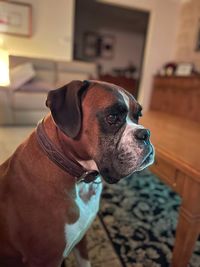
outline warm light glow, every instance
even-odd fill
[[[9,59],[8,52],[5,50],[1,48],[0,49],[0,86],[8,86],[10,84],[9,75]]]

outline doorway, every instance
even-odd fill
[[[142,66],[149,19],[149,13],[142,11],[105,4],[94,0],[76,0],[75,9],[74,45],[73,56],[74,60],[78,60],[88,62],[92,62],[96,64],[97,74],[94,78],[97,79],[107,81],[121,86],[133,94],[137,99],[139,86],[142,73]]]

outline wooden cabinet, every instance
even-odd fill
[[[132,78],[128,78],[124,76],[119,76],[105,75],[101,75],[99,78],[99,80],[107,82],[113,83],[122,87],[129,92],[136,98],[137,98],[138,92],[137,80]]]
[[[193,121],[200,122],[200,76],[178,77],[169,77],[155,76],[153,85],[153,89],[150,109],[168,113],[173,115],[180,116]]]

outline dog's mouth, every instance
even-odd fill
[[[105,181],[106,182],[110,184],[113,184],[117,183],[120,179],[121,178],[116,178],[116,177],[111,175],[111,173],[108,168],[104,168],[100,173],[103,178]]]
[[[139,171],[140,171],[149,166],[152,164],[153,164],[154,160],[155,150],[154,152],[154,148],[151,144],[151,148],[149,152],[143,160],[138,169],[136,170]]]
[[[121,179],[118,179],[114,177],[104,177],[104,179],[107,183],[111,184],[115,184],[119,182]]]
[[[149,150],[143,158],[141,162],[138,167],[134,168],[136,169],[131,168],[129,173],[125,175],[119,175],[119,172],[115,177],[113,169],[113,173],[108,169],[110,168],[103,168],[101,172],[101,174],[106,183],[113,184],[118,183],[119,181],[125,178],[127,178],[129,177],[136,172],[142,171],[144,169],[150,165],[153,164],[154,160],[154,154],[155,156],[154,148],[151,144],[150,147],[148,150]]]

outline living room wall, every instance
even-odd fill
[[[179,25],[177,37],[176,48],[176,53],[175,57],[176,61],[181,62],[190,62],[194,63],[198,71],[200,71],[200,51],[196,51],[197,41],[198,35],[199,33],[199,42],[200,42],[200,1],[198,0],[192,0],[184,2],[181,8]],[[199,43],[199,47],[200,47],[200,43]]]
[[[1,35],[8,50],[10,54],[15,55],[20,55],[34,57],[48,58],[53,59],[68,60],[72,60],[73,36],[73,30],[74,8],[74,0],[15,0],[15,2],[19,2],[28,3],[32,5],[33,18],[33,33],[31,38],[18,37],[9,35]]]

